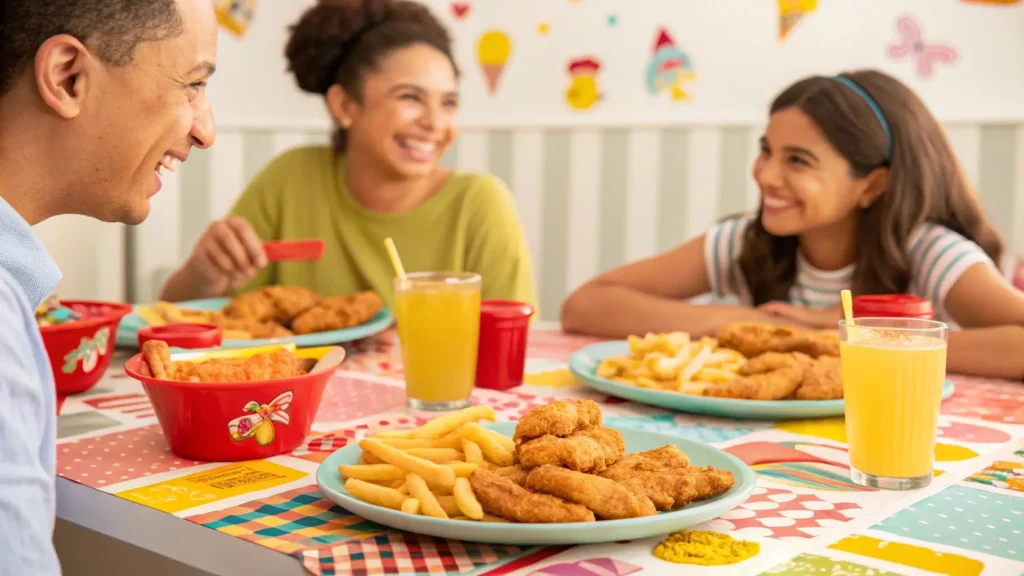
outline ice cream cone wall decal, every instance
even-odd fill
[[[477,55],[489,93],[493,95],[497,92],[499,82],[511,54],[512,44],[508,35],[502,31],[490,30],[481,35],[477,43]]]
[[[601,63],[594,57],[588,56],[571,60],[568,66],[568,72],[571,79],[565,96],[568,103],[574,110],[587,110],[602,100],[603,96],[598,86],[597,76],[601,68]]]
[[[785,39],[799,21],[805,16],[817,8],[817,0],[778,0],[779,4],[779,40],[781,41]]]
[[[666,29],[662,28],[657,32],[651,58],[648,64],[646,72],[646,79],[647,89],[650,94],[655,95],[665,92],[670,93],[672,101],[682,101],[689,100],[690,96],[684,89],[685,83],[693,80],[696,76],[690,59],[687,54],[680,50]]]
[[[215,11],[220,25],[237,36],[241,36],[245,34],[253,17],[256,7],[256,0],[215,0]]]

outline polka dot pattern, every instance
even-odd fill
[[[946,545],[1018,561],[1024,561],[1024,498],[989,492],[955,484],[896,513],[872,528],[879,530],[923,541]]]
[[[57,448],[57,474],[79,483],[98,488],[155,474],[193,467],[201,462],[180,458],[170,452],[158,424],[60,444]]]
[[[350,375],[337,375],[329,382],[315,420],[317,422],[343,422],[381,413],[403,406],[406,401],[404,388],[377,383]]]

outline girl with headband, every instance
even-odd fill
[[[186,262],[165,284],[162,299],[172,301],[221,296],[274,284],[299,285],[330,296],[374,289],[391,305],[393,272],[382,241],[392,236],[408,271],[467,271],[482,275],[482,297],[534,302],[533,274],[528,248],[512,196],[504,184],[494,176],[456,172],[439,164],[459,133],[459,79],[448,32],[423,3],[403,0],[319,0],[293,27],[284,53],[300,89],[322,97],[336,127],[333,146],[312,146],[291,150],[271,161],[244,190],[228,216],[211,224]],[[313,238],[326,240],[322,261],[268,263],[260,241]]]
[[[1024,340],[1024,294],[1014,289],[997,267],[1004,253],[1001,238],[983,212],[977,195],[963,173],[939,123],[914,92],[894,78],[877,71],[865,70],[829,77],[811,77],[796,82],[775,98],[752,172],[762,195],[756,215],[730,217],[696,238],[668,252],[609,271],[581,286],[563,304],[562,319],[565,329],[609,337],[678,330],[697,335],[713,334],[724,324],[740,321],[773,323],[815,328],[834,328],[841,316],[840,289],[851,289],[855,295],[908,293],[931,300],[937,319],[966,329],[1010,325],[1011,331],[968,331],[950,339],[951,370],[956,342],[969,338],[971,351],[980,343]],[[740,306],[694,304],[689,300],[705,293],[738,299]]]

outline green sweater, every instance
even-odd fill
[[[393,271],[383,243],[386,237],[392,236],[407,271],[467,271],[482,275],[482,297],[521,300],[536,306],[533,274],[529,251],[511,194],[501,181],[488,175],[453,172],[441,190],[420,205],[402,214],[373,213],[357,203],[345,186],[345,159],[327,147],[309,147],[288,151],[269,163],[252,181],[233,207],[232,213],[247,220],[263,240],[322,238],[326,244],[323,258],[318,262],[276,262],[259,272],[244,291],[275,284],[303,286],[326,295],[347,294],[362,290],[376,290],[393,309]]]

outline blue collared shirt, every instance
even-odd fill
[[[0,576],[42,575],[60,575],[60,568],[52,542],[55,519],[55,442],[56,420],[55,391],[52,371],[34,316],[34,310],[57,286],[61,277],[59,270],[28,224],[7,202],[0,198]]]

